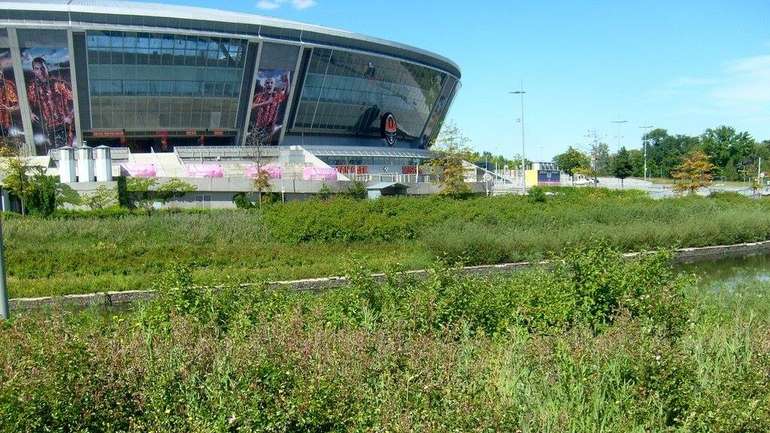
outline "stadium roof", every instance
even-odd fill
[[[300,42],[325,44],[332,46],[339,46],[404,58],[444,69],[459,79],[461,75],[459,66],[447,58],[426,50],[395,42],[346,31],[315,25],[250,14],[214,9],[136,2],[79,0],[64,0],[4,1],[0,0],[0,21],[11,11],[29,11],[92,14],[102,14],[135,17],[138,24],[143,24],[142,17],[170,18],[205,23],[226,23],[232,26],[216,26],[217,31],[269,38],[296,40]],[[246,31],[238,32],[245,26],[251,27]],[[70,18],[73,23],[79,20]],[[256,26],[257,32],[252,31]]]

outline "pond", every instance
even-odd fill
[[[677,267],[680,271],[696,275],[698,279],[698,287],[705,289],[732,289],[747,284],[766,283],[770,286],[770,255],[755,255],[746,257],[732,257],[715,260],[678,264]]]

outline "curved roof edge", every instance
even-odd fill
[[[461,79],[461,71],[458,65],[450,59],[436,53],[405,44],[352,32],[322,26],[252,14],[206,8],[169,5],[154,3],[119,1],[62,0],[11,1],[0,1],[0,10],[38,11],[87,13],[92,14],[107,14],[131,16],[141,16],[173,18],[185,20],[227,23],[233,23],[280,28],[299,31],[300,35],[305,32],[313,32],[333,37],[346,38],[383,47],[386,55],[389,48],[395,51],[401,50],[418,54],[434,60],[439,64],[430,66],[439,67]],[[402,57],[395,52],[389,55]],[[303,42],[301,35],[298,42]],[[360,50],[367,51],[363,46]]]

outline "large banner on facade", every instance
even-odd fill
[[[35,146],[37,155],[45,155],[49,150],[68,145],[77,145],[77,133],[75,129],[73,97],[70,67],[70,54],[68,48],[21,48],[21,54],[23,67],[25,76],[26,90],[30,108]]]
[[[259,69],[258,72],[253,96],[251,100],[251,115],[248,128],[247,145],[251,146],[264,145],[277,145],[283,126],[284,115],[287,109],[291,84],[292,71],[284,69]]]
[[[20,110],[18,95],[18,90],[15,83],[15,75],[12,62],[11,53],[9,48],[0,48],[0,141],[0,145],[17,152],[21,151],[24,141],[24,134]]]

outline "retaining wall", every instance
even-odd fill
[[[27,298],[10,299],[10,307],[12,311],[47,307],[56,305],[81,307],[98,305],[105,306],[125,305],[134,302],[148,300],[154,297],[154,292],[150,290],[140,290],[136,291],[109,292],[51,297]],[[675,262],[685,263],[710,260],[719,258],[748,256],[766,253],[770,253],[770,241],[752,243],[679,249],[675,251]],[[349,282],[345,277],[320,278],[289,281],[270,282],[266,285],[271,288],[301,291],[319,291],[343,287]],[[525,262],[467,267],[460,269],[462,273],[479,276],[513,272],[537,265],[548,265],[547,261],[540,262]],[[429,270],[414,270],[403,273],[418,278],[426,278],[429,274]],[[372,276],[377,282],[386,279],[386,274],[373,274]],[[625,257],[633,257],[643,253],[627,253]],[[244,284],[243,288],[254,287],[258,284]]]

